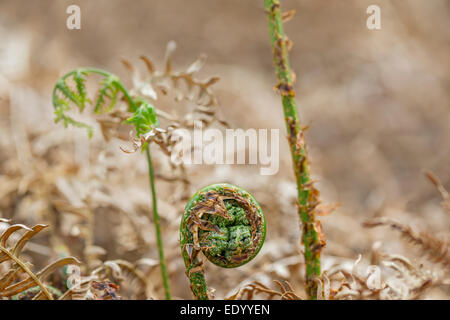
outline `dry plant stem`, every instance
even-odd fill
[[[154,172],[151,158],[150,149],[150,144],[146,148],[146,152],[149,174],[149,179],[151,190],[152,195],[153,217],[155,228],[160,262],[160,266],[163,283],[166,299],[169,300],[171,299],[171,295],[167,271],[165,262],[163,246],[160,227],[160,218],[158,213],[157,204],[157,199],[156,195],[155,182]]]
[[[7,255],[7,256],[21,267],[33,280],[41,289],[44,294],[49,300],[53,300],[53,298],[45,286],[27,266],[26,264],[25,264],[19,259],[12,254],[7,250],[4,248],[0,246],[0,251]]]
[[[295,93],[293,89],[293,75],[290,68],[288,55],[289,41],[285,35],[283,27],[282,15],[280,9],[280,4],[278,0],[265,0],[265,6],[268,18],[268,24],[275,68],[278,81],[276,88],[281,95],[288,135],[298,191],[298,212],[302,221],[303,229],[302,239],[305,249],[304,253],[306,268],[307,293],[310,299],[316,299],[317,285],[314,280],[315,276],[320,276],[321,271],[320,262],[320,250],[323,245],[320,240],[319,235],[315,227],[315,214],[314,210],[317,203],[316,197],[317,192],[312,186],[309,175],[309,168],[306,150],[306,146],[304,142],[304,133],[302,129],[295,101]]]

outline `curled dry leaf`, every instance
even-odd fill
[[[45,279],[56,270],[67,265],[79,264],[80,262],[75,257],[68,257],[62,258],[50,264],[37,273],[33,272],[29,263],[23,260],[20,256],[22,250],[29,240],[48,226],[39,224],[31,228],[21,224],[15,224],[8,227],[0,236],[0,264],[7,262],[11,262],[9,270],[4,274],[0,274],[0,297],[11,297],[19,294],[31,288],[36,287],[34,290],[36,297],[53,300],[53,296],[44,284]],[[24,231],[23,235],[20,237],[12,247],[7,247],[7,241],[14,233],[19,231]]]
[[[450,212],[450,196],[448,192],[437,177],[432,173],[430,171],[426,171],[425,174],[429,180],[437,189],[441,195],[443,199],[442,206],[445,209],[449,212]]]
[[[333,203],[327,204],[321,203],[316,206],[316,215],[321,216],[327,216],[333,212],[341,206],[341,204],[339,203]]]
[[[236,293],[224,299],[227,300],[242,300],[240,299],[248,300],[252,300],[257,295],[264,295],[265,299],[271,300],[275,298],[278,298],[282,300],[302,300],[293,290],[291,285],[286,280],[283,284],[276,280],[272,281],[279,287],[279,291],[271,289],[260,282],[256,281],[248,284],[242,288],[239,288]]]
[[[283,12],[282,15],[282,19],[284,23],[285,23],[291,20],[295,14],[296,12],[297,11],[293,9],[286,12]]]

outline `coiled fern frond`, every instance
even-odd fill
[[[140,97],[136,98],[131,97],[117,76],[103,70],[94,68],[78,68],[69,72],[59,79],[54,88],[53,93],[53,102],[55,117],[55,124],[62,121],[65,127],[71,125],[82,128],[86,128],[90,137],[92,137],[93,131],[92,127],[85,123],[79,122],[66,113],[71,109],[71,105],[75,105],[81,114],[87,105],[93,102],[87,97],[86,80],[89,75],[95,74],[103,77],[100,83],[100,87],[94,104],[94,113],[98,114],[111,112],[119,100],[119,93],[122,93],[129,106],[128,111],[133,114],[126,122],[134,125],[138,136],[148,131],[153,127],[158,127],[158,120],[153,105],[146,100]],[[74,83],[69,86],[69,81]]]
[[[180,232],[180,240],[182,253],[186,268],[187,275],[190,281],[192,292],[197,299],[210,299],[205,279],[203,261],[200,255],[200,251],[211,262],[221,267],[228,268],[238,267],[252,260],[257,254],[261,248],[265,239],[266,231],[266,224],[263,212],[256,200],[246,191],[234,185],[224,183],[211,185],[201,189],[192,197],[186,207],[181,221]]]

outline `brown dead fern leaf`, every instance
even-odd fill
[[[66,265],[80,263],[76,258],[68,257],[57,260],[36,273],[31,270],[31,264],[21,259],[20,256],[22,250],[29,240],[42,230],[48,226],[39,224],[31,228],[21,224],[15,224],[8,227],[0,236],[0,264],[9,262],[10,266],[5,274],[0,275],[0,297],[5,298],[14,296],[34,287],[39,287],[39,291],[37,291],[33,299],[40,299],[45,298],[53,301],[53,296],[44,283],[45,279],[56,270]],[[7,246],[8,239],[17,231],[26,231],[12,247]],[[2,219],[3,223],[6,220]]]
[[[425,232],[415,232],[411,227],[389,218],[381,217],[364,222],[362,226],[370,228],[381,226],[389,226],[393,229],[399,231],[403,237],[415,245],[419,246],[422,250],[424,254],[427,254],[431,258],[433,262],[438,262],[446,266],[450,266],[450,254],[447,239],[439,239]]]
[[[276,280],[273,280],[278,287],[279,291],[271,289],[260,282],[256,281],[248,284],[244,287],[239,289],[236,293],[224,299],[227,300],[252,300],[256,295],[263,294],[267,300],[271,300],[275,298],[278,298],[282,300],[304,300],[296,294],[293,290],[291,285],[286,281],[284,285],[280,282]]]
[[[79,281],[66,292],[60,299],[65,300],[118,300],[123,298],[117,294],[120,288],[126,299],[153,299],[153,288],[150,284],[146,275],[136,266],[142,262],[134,264],[124,260],[116,260],[106,261],[102,263],[87,276],[82,276]]]
[[[153,290],[144,272],[140,270],[136,264],[121,259],[115,260],[105,261],[102,265],[92,272],[91,276],[96,276],[103,281],[108,280],[118,284],[127,291],[130,299],[148,299],[154,297],[148,294]]]
[[[158,70],[149,58],[144,56],[140,57],[147,69],[146,75],[142,76],[140,70],[127,60],[122,59],[122,63],[132,74],[133,89],[129,92],[133,96],[138,95],[157,101],[161,95],[173,97],[175,101],[182,106],[183,111],[174,110],[169,113],[155,107],[155,112],[160,120],[160,127],[153,128],[139,139],[131,137],[132,150],[122,149],[126,153],[134,152],[151,142],[155,142],[170,160],[169,165],[175,174],[169,179],[178,180],[182,183],[181,198],[186,199],[189,194],[190,184],[182,158],[185,151],[180,147],[183,137],[181,132],[185,133],[185,130],[193,130],[200,127],[205,129],[216,122],[226,127],[230,127],[228,123],[218,117],[219,104],[213,89],[213,85],[218,82],[219,78],[215,76],[203,80],[197,79],[197,74],[203,66],[206,60],[206,56],[202,55],[184,70],[178,71],[174,70],[172,60],[176,47],[176,43],[172,41],[167,44],[165,56],[164,69]],[[113,125],[118,121],[112,121]]]
[[[405,257],[398,255],[394,255],[378,252],[380,264],[366,266],[361,273],[359,265],[362,259],[361,254],[353,264],[353,268],[349,269],[341,265],[337,265],[322,273],[321,277],[315,279],[318,285],[318,300],[411,300],[418,299],[422,296],[431,288],[445,284],[445,280],[442,280],[433,273],[416,266]]]
[[[420,299],[430,288],[441,285],[445,282],[431,272],[418,267],[405,257],[397,254],[391,254],[381,253],[380,255],[383,260],[383,265],[393,270],[396,274],[398,279],[402,279],[403,283],[408,289],[407,299],[414,300]]]
[[[95,299],[98,300],[119,300],[122,298],[116,294],[119,289],[119,286],[115,285],[115,284],[108,281],[101,282],[93,281],[92,283],[92,287],[95,291]]]
[[[142,77],[138,69],[134,67],[131,63],[123,59],[122,62],[127,69],[132,73],[133,86],[132,95],[136,94],[147,97],[154,100],[158,99],[159,94],[165,95],[172,94],[176,102],[187,101],[192,102],[195,106],[191,112],[184,110],[184,117],[180,118],[158,109],[156,111],[158,117],[169,121],[173,126],[187,128],[194,128],[194,121],[200,121],[206,127],[215,121],[227,126],[226,121],[220,120],[216,114],[218,110],[219,104],[212,87],[220,79],[214,76],[204,80],[200,80],[196,78],[196,74],[200,71],[206,60],[206,56],[202,55],[187,68],[181,71],[175,71],[172,67],[172,58],[176,48],[175,42],[171,41],[167,46],[165,56],[164,70],[160,71],[155,69],[154,65],[148,57],[142,56],[140,58],[144,63],[147,68],[147,77]]]
[[[450,212],[450,196],[448,192],[437,177],[432,173],[428,170],[425,174],[429,180],[436,188],[442,196],[443,200],[441,204],[443,208],[449,212]]]
[[[67,291],[64,295],[59,298],[59,300],[121,300],[122,298],[118,294],[120,287],[113,283],[107,280],[103,281],[97,280],[93,277],[89,277],[81,280],[79,284],[75,287],[73,287]]]

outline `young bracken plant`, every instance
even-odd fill
[[[77,127],[86,128],[91,136],[93,131],[91,126],[75,120],[67,114],[73,104],[82,112],[87,104],[92,103],[95,113],[103,117],[96,119],[100,125],[103,136],[107,140],[111,137],[121,137],[118,128],[120,124],[126,123],[134,125],[137,137],[133,138],[134,151],[121,150],[128,153],[141,149],[146,152],[147,158],[153,206],[153,218],[155,225],[162,277],[165,290],[166,298],[170,300],[170,293],[167,273],[164,259],[164,255],[157,204],[155,184],[155,175],[150,154],[150,143],[154,142],[159,146],[162,152],[172,158],[176,150],[175,146],[179,141],[175,134],[177,128],[194,129],[196,121],[201,121],[205,128],[216,121],[225,126],[229,125],[224,121],[219,119],[216,114],[218,107],[218,102],[211,87],[220,79],[216,77],[212,77],[205,80],[196,79],[197,72],[203,67],[207,56],[202,56],[191,64],[186,70],[177,71],[172,68],[172,57],[176,48],[175,42],[171,41],[166,47],[164,70],[157,70],[149,59],[144,56],[140,57],[147,69],[147,76],[142,77],[138,70],[128,61],[122,60],[123,64],[132,74],[133,86],[132,90],[127,90],[118,77],[108,72],[94,68],[80,68],[72,71],[63,76],[56,84],[53,93],[53,103],[55,110],[55,122],[63,122],[64,126],[72,125]],[[172,94],[177,102],[184,102],[194,108],[183,113],[183,117],[177,117],[153,106],[147,99],[155,102],[158,98],[159,94],[166,95]],[[94,103],[87,98],[85,82],[89,75],[102,76],[101,87]],[[171,169],[180,171],[180,177],[168,177],[167,180],[174,179],[183,181],[183,191],[188,194],[189,184],[183,163],[175,165],[170,161]],[[165,128],[160,127],[160,119],[166,123]],[[124,110],[123,99],[127,104],[128,109]]]
[[[261,208],[255,199],[246,191],[236,186],[224,183],[211,185],[203,188],[196,193],[187,204],[180,224],[180,241],[182,254],[186,268],[186,273],[189,279],[192,292],[196,299],[205,300],[210,299],[210,293],[206,284],[204,266],[201,252],[211,262],[221,267],[228,268],[238,267],[252,260],[260,250],[265,239],[266,231],[266,224],[264,215]]]
[[[315,215],[315,211],[316,207],[319,203],[319,192],[314,187],[309,174],[309,167],[304,136],[304,130],[301,125],[295,99],[295,93],[293,87],[293,81],[294,75],[290,68],[288,51],[291,44],[284,32],[283,27],[283,20],[288,20],[292,15],[292,11],[285,14],[281,14],[280,4],[278,0],[265,0],[265,6],[268,19],[268,24],[271,43],[273,54],[273,60],[278,81],[278,84],[274,87],[281,95],[290,148],[292,157],[298,192],[298,211],[303,227],[302,241],[305,249],[304,253],[306,268],[306,280],[307,294],[311,299],[315,299],[317,295],[317,282],[313,280],[321,275],[320,255],[321,250],[325,245],[325,239],[321,231],[320,221],[316,220]]]
[[[154,107],[144,98],[131,96],[118,77],[108,72],[94,68],[78,68],[66,74],[56,83],[53,93],[53,104],[55,111],[55,122],[57,123],[62,121],[65,127],[71,125],[87,129],[90,137],[92,134],[92,127],[84,123],[75,120],[65,113],[70,110],[71,103],[75,104],[80,112],[84,110],[86,105],[91,102],[87,97],[86,88],[85,84],[87,76],[94,74],[102,76],[101,87],[94,105],[94,112],[97,114],[103,114],[110,113],[116,105],[119,100],[119,95],[121,92],[128,103],[128,112],[130,116],[126,121],[134,126],[138,138],[143,134],[157,127],[159,123]],[[166,299],[170,299],[171,297],[168,277],[164,258],[164,254],[160,228],[160,221],[157,206],[154,171],[151,159],[150,148],[148,144],[145,149],[148,165],[153,207],[153,216],[155,227],[160,261],[160,265]],[[67,83],[70,78],[74,84],[75,90]]]

